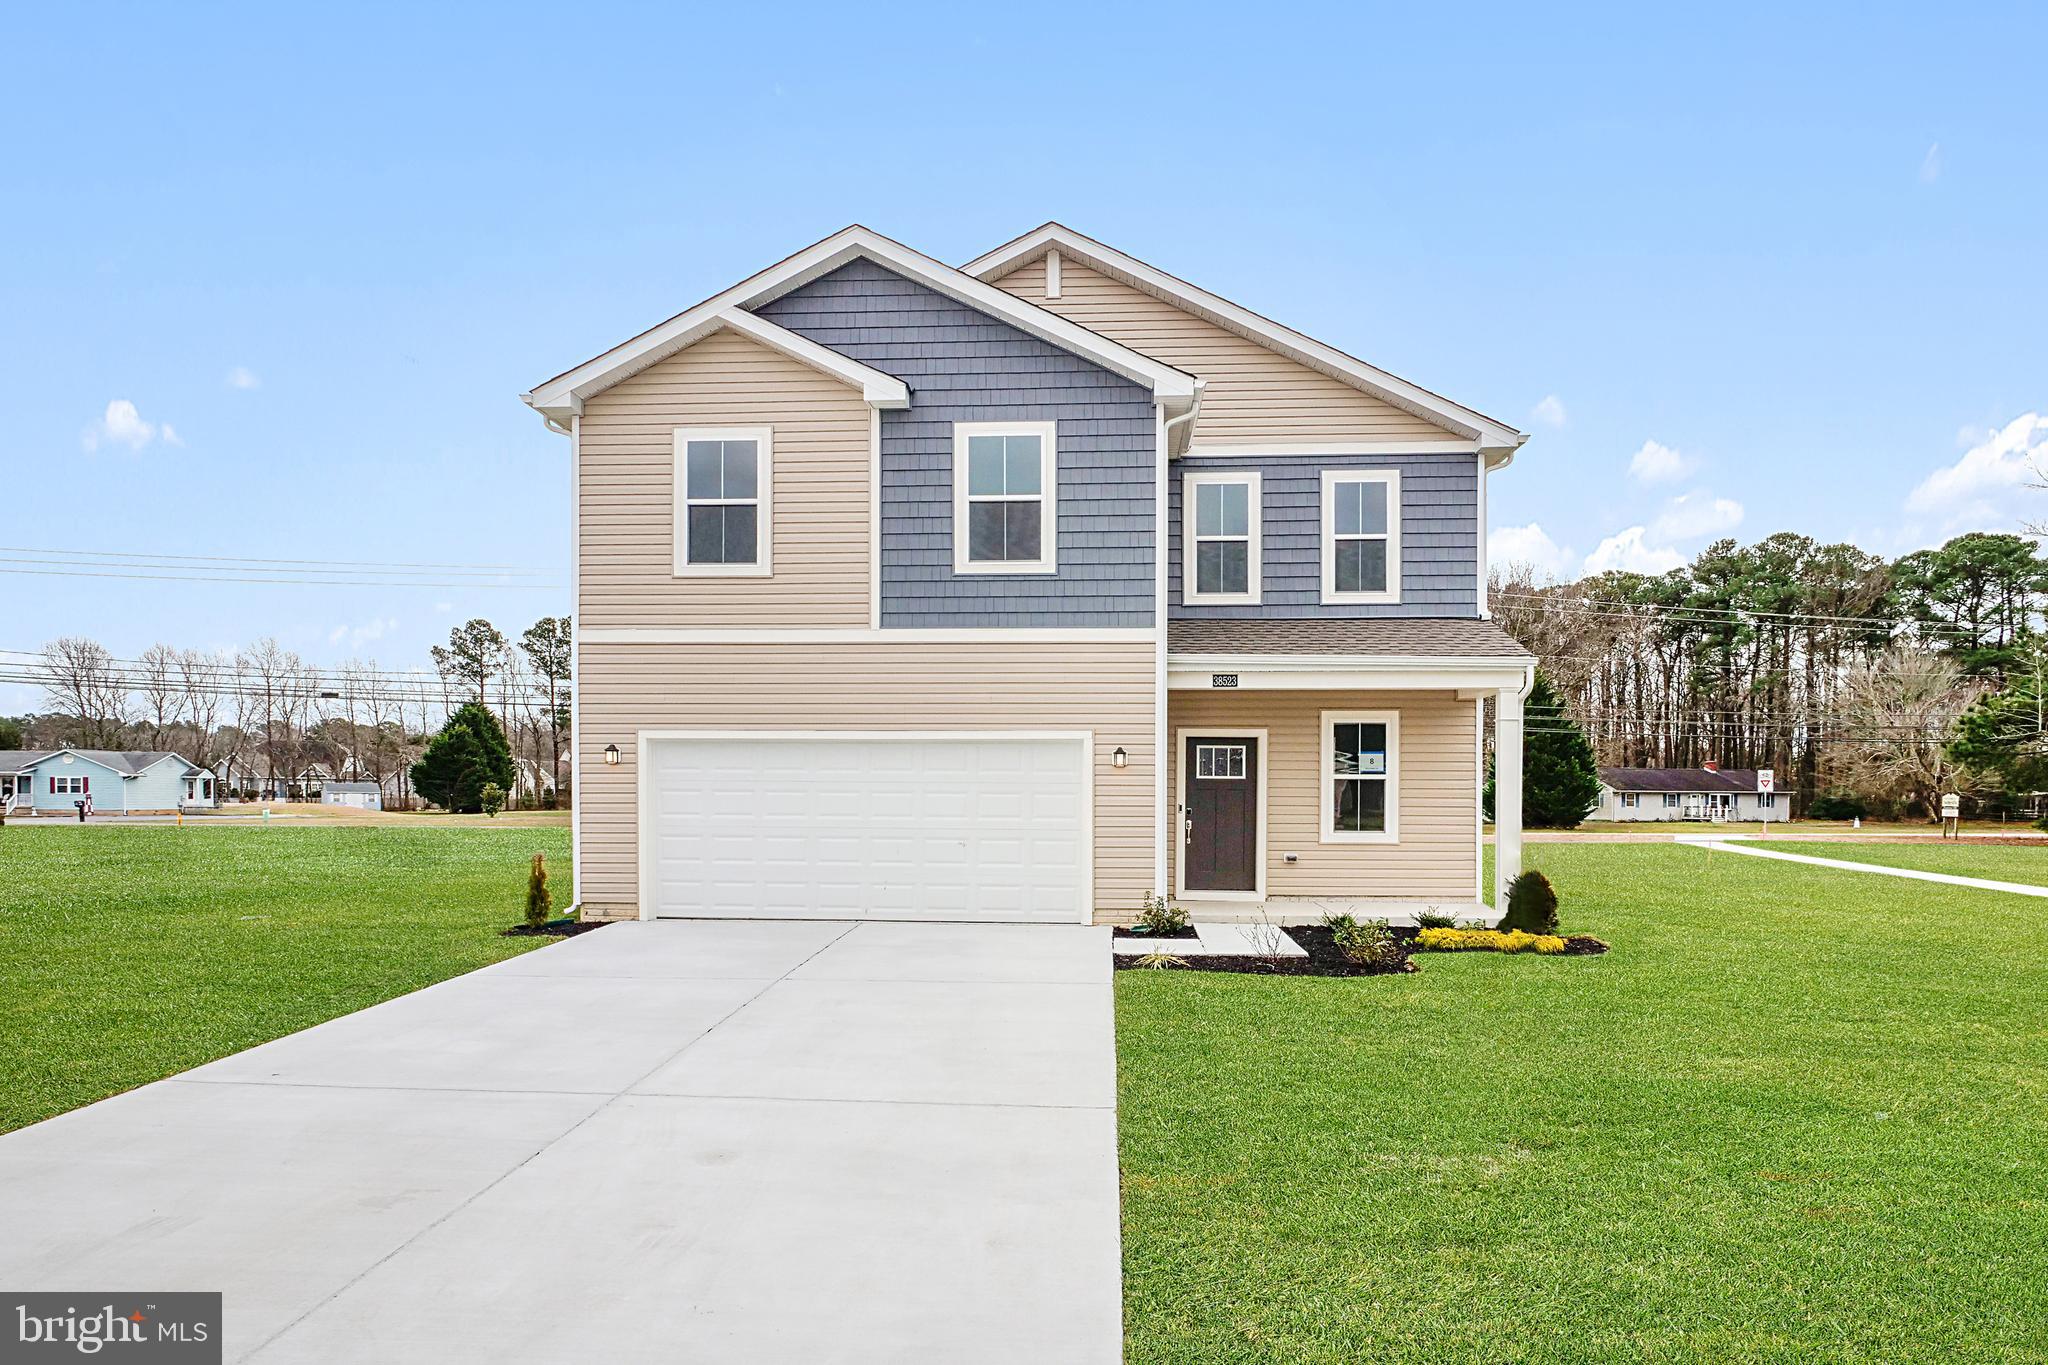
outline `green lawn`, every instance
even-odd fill
[[[547,853],[556,906],[571,903],[567,829],[31,827],[0,827],[0,1131],[11,1129],[527,950],[536,940],[501,938],[497,931],[519,919],[531,853]]]
[[[1128,1350],[1132,1362],[2020,1361],[2048,1358],[2048,912],[2035,900],[1655,845],[1531,845],[1529,857],[1558,883],[1568,928],[1609,938],[1615,951],[1599,959],[1431,955],[1413,977],[1314,981],[1125,971],[1117,979]]]
[[[1947,842],[1928,840],[1910,844],[1878,844],[1760,840],[1754,846],[1813,856],[2033,885],[2048,885],[2048,841],[2030,845],[1989,845],[1967,841]]]

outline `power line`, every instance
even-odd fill
[[[532,590],[561,591],[564,585],[551,582],[514,583],[454,582],[395,579],[376,580],[320,579],[278,577],[208,577],[162,573],[128,573],[59,569],[0,567],[0,573],[23,575],[176,582],[235,584],[272,584],[318,586],[364,586],[442,589],[487,587]]]
[[[528,576],[536,571],[517,565],[444,562],[364,561],[330,559],[292,559],[64,549],[9,546],[0,545],[0,553],[58,555],[99,559],[148,559],[255,565],[322,565],[344,568],[371,567],[498,570]]]

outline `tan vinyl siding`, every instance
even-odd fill
[[[891,643],[868,638],[841,644],[722,644],[718,645],[582,644],[581,782],[577,800],[582,862],[578,895],[599,916],[637,915],[636,752],[641,729],[1092,730],[1095,735],[1094,887],[1103,918],[1127,918],[1153,886],[1154,646],[1148,642]],[[602,763],[605,744],[617,744],[623,757],[616,767]],[[1111,754],[1119,745],[1128,752],[1128,767],[1114,769]]]
[[[1232,727],[1267,728],[1267,892],[1268,896],[1339,896],[1470,903],[1476,894],[1476,705],[1447,692],[1336,692],[1275,690],[1231,692],[1173,691],[1169,707],[1169,734],[1211,727],[1226,735]],[[1398,844],[1326,844],[1321,842],[1321,712],[1326,711],[1398,711]],[[1178,793],[1178,742],[1169,766],[1169,793]],[[1296,865],[1283,861],[1288,852],[1299,856]]]
[[[857,390],[738,334],[721,331],[588,400],[580,423],[580,624],[585,628],[615,626],[865,626],[869,621],[870,411]],[[764,426],[772,427],[773,491],[772,577],[679,577],[674,574],[674,430],[678,427]]]
[[[1456,434],[1120,281],[1063,257],[1060,298],[1045,298],[1046,262],[1041,256],[993,283],[1006,291],[1044,307],[1156,359],[1195,374],[1208,382],[1193,439],[1202,444],[1294,443],[1321,439],[1458,439]]]

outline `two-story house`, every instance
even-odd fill
[[[1483,701],[1496,699],[1500,879],[1520,867],[1520,715],[1534,660],[1486,615],[1486,483],[1526,439],[1520,432],[1053,223],[955,269],[858,225],[831,236],[523,395],[570,444],[574,492],[576,895],[586,917],[730,916],[1117,922],[1162,890],[1204,914],[1313,918],[1327,898],[1367,899],[1380,913],[1481,912]]]

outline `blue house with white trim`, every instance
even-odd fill
[[[217,800],[214,775],[175,753],[158,751],[103,751],[66,748],[53,751],[0,751],[0,808],[72,814],[76,802],[90,798],[96,813],[164,813],[215,807]]]

